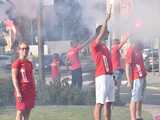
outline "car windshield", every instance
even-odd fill
[[[11,59],[7,56],[0,56],[0,60],[8,60]]]
[[[144,50],[144,54],[145,54],[149,57],[158,57],[158,49],[146,49]]]
[[[50,64],[52,61],[52,56],[51,55],[47,55],[45,56],[44,57],[44,64]]]

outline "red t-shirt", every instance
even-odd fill
[[[17,60],[13,62],[12,67],[13,68],[18,69],[18,77],[17,75],[18,79],[18,83],[21,84],[34,84],[34,79],[33,74],[32,70],[33,72],[33,67],[32,63],[28,60],[23,60],[17,59]]]
[[[79,52],[81,47],[79,45],[78,47],[72,48],[69,50],[67,56],[71,64],[71,70],[75,70],[76,69],[81,68],[81,66],[79,56]]]
[[[110,53],[108,49],[105,44],[99,43],[100,44],[96,44],[95,39],[91,44],[91,48],[92,56],[95,62],[96,66],[96,77],[97,77],[104,74],[112,74],[112,66]]]
[[[22,97],[22,101],[19,101],[17,97],[16,98],[16,108],[19,110],[23,111],[27,109],[32,109],[34,107],[35,103],[35,98],[36,94],[35,87],[35,82],[33,76],[33,71],[32,73],[33,68],[32,63],[28,60],[23,60],[17,59],[17,60],[13,62],[12,67],[13,68],[18,70],[18,75],[17,77],[18,83],[20,90],[21,93],[23,98]],[[16,92],[15,95],[16,97]]]
[[[53,61],[51,65],[51,70],[52,78],[55,79],[60,75],[60,71],[59,67],[60,61],[59,59],[53,59]]]
[[[141,51],[137,48],[130,47],[127,49],[127,53],[125,58],[126,62],[126,64],[130,64],[131,66],[131,72],[132,76],[131,74],[131,79],[134,80],[138,79],[142,77],[145,77],[146,75],[146,71],[144,65],[143,57]]]
[[[121,68],[120,59],[121,55],[120,54],[120,48],[118,44],[116,44],[112,46],[112,50],[111,54],[113,55],[111,55],[112,61],[112,66],[114,71],[120,69]]]

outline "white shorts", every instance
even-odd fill
[[[146,87],[146,83],[145,79],[136,79],[138,80],[134,80],[133,83],[133,88],[131,92],[131,101],[136,102],[143,101],[145,88]]]
[[[114,102],[115,98],[115,86],[113,78],[112,80],[112,75],[102,75],[100,76],[99,76],[95,78],[96,90],[96,103],[104,104],[106,102]]]

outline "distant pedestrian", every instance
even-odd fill
[[[79,57],[79,51],[81,50],[82,46],[78,44],[78,41],[74,40],[76,41],[71,41],[71,47],[68,52],[67,55],[67,60],[71,67],[72,75],[72,87],[80,88],[81,90],[82,86],[82,74],[81,63]]]
[[[90,39],[88,40],[79,42],[75,40],[73,41],[71,41],[71,47],[68,52],[66,57],[67,65],[69,65],[72,72],[72,87],[78,88],[81,89],[83,84],[82,75],[82,71],[81,64],[79,56],[80,51],[88,45],[91,41]]]
[[[59,54],[55,53],[53,56],[53,59],[51,65],[51,72],[52,82],[56,84],[59,84],[60,86],[60,59]]]
[[[123,46],[127,41],[128,37],[128,34],[124,39],[122,42],[120,39],[116,38],[113,39],[112,48],[111,54],[112,62],[113,71],[114,75],[114,79],[116,80],[116,87],[117,89],[115,91],[115,104],[117,105],[121,105],[122,103],[122,102],[120,98],[120,88],[123,75],[124,69],[122,67],[121,59],[121,55],[120,51]]]

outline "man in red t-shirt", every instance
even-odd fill
[[[68,65],[72,66],[70,67],[72,72],[72,87],[80,88],[81,90],[82,86],[82,74],[81,65],[79,57],[79,53],[81,49],[87,46],[91,41],[90,38],[89,40],[83,41],[77,42],[79,41],[73,40],[75,41],[71,41],[71,47],[68,52],[66,58],[67,62],[67,66]]]
[[[34,80],[32,71],[33,69],[32,63],[27,59],[29,48],[28,44],[25,42],[20,42],[18,48],[19,57],[13,62],[12,67],[12,79],[15,92],[16,102],[16,110],[17,108],[16,120],[29,120],[29,117],[31,110],[35,105],[35,95],[36,97],[35,88],[35,82]]]
[[[72,87],[80,88],[81,90],[82,84],[82,74],[81,65],[79,57],[79,51],[81,50],[82,46],[78,44],[78,41],[74,40],[76,41],[71,41],[71,47],[68,52],[67,55],[67,61],[71,67],[70,66],[72,73]]]
[[[126,59],[126,75],[128,82],[128,87],[131,91],[130,111],[131,119],[132,120],[142,120],[142,114],[141,116],[142,110],[142,105],[144,94],[144,92],[146,84],[146,79],[145,81],[146,75],[146,71],[144,67],[144,63],[142,55],[142,44],[138,41],[130,41],[130,46],[127,50],[126,56],[125,61]]]
[[[121,63],[121,56],[120,51],[123,46],[127,41],[128,37],[127,33],[125,37],[123,40],[124,41],[121,41],[117,38],[113,39],[112,48],[111,54],[112,62],[113,71],[114,75],[114,79],[116,80],[116,86],[117,84],[116,88],[117,88],[115,91],[115,104],[122,104],[121,100],[120,99],[120,87],[123,73],[123,69]]]
[[[109,51],[105,44],[101,41],[105,38],[104,37],[108,36],[108,31],[106,31],[107,25],[107,23],[110,17],[110,15],[109,15],[106,20],[104,24],[96,29],[96,35],[91,44],[91,48],[92,56],[96,65],[96,71],[95,76],[96,76],[95,80],[96,102],[94,113],[94,120],[99,120],[101,119],[101,115],[102,107],[104,107],[104,116],[105,120],[111,120],[111,105],[113,101],[114,103],[114,82],[112,78],[112,73],[113,73],[112,69],[111,56]]]

